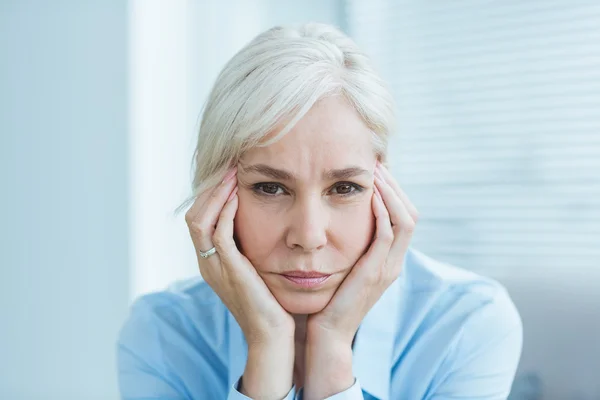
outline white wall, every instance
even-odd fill
[[[127,9],[124,1],[106,0],[100,2],[54,1],[0,1],[0,181],[2,185],[0,208],[2,226],[0,237],[0,399],[49,399],[116,399],[117,395],[114,361],[114,339],[126,312],[129,288],[127,194],[127,66],[126,37]]]

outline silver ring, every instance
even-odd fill
[[[216,249],[217,248],[213,247],[211,249],[205,252],[199,251],[201,257],[203,258],[207,258],[211,255],[216,253]]]

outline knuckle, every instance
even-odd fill
[[[419,219],[419,212],[416,210],[415,210],[412,216],[415,223],[417,223]]]
[[[365,284],[368,286],[375,286],[379,284],[381,272],[379,271],[375,271],[373,272],[368,274],[365,278]]]
[[[411,234],[414,232],[416,225],[414,222],[412,222],[404,225],[403,228],[404,232]]]
[[[218,229],[212,237],[212,239],[213,245],[218,249],[225,249],[227,246],[227,240],[220,233]]]
[[[199,236],[208,235],[209,235],[210,231],[210,227],[208,225],[201,222],[193,221],[195,222],[190,223],[189,226],[190,231],[195,235]]]
[[[380,236],[380,240],[384,243],[388,245],[390,245],[392,244],[394,239],[394,235],[392,230],[388,230],[384,231]]]
[[[196,212],[192,213],[192,209],[191,209],[187,211],[185,215],[185,220],[188,225],[190,225],[194,223],[196,218]]]
[[[210,195],[210,198],[213,200],[219,197],[220,191],[220,187],[215,188]]]

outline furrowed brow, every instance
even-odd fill
[[[353,166],[347,168],[330,170],[324,173],[323,178],[326,180],[343,180],[355,177],[361,175],[368,175],[369,171],[357,166]]]
[[[278,180],[282,180],[291,181],[295,180],[294,175],[287,171],[271,167],[265,164],[253,164],[255,165],[242,166],[244,172],[251,173],[255,173],[259,174]]]
[[[291,173],[285,170],[279,169],[263,164],[246,165],[242,167],[245,173],[255,173],[272,178],[273,179],[287,181],[295,181],[296,177]],[[341,169],[334,169],[326,171],[323,175],[323,180],[343,180],[362,175],[368,175],[369,171],[357,166],[353,166]]]

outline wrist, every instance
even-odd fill
[[[345,342],[324,340],[323,339],[314,341],[308,340],[306,346],[306,359],[312,361],[324,362],[327,364],[318,364],[321,365],[329,365],[343,367],[351,370],[353,353],[351,345]]]
[[[290,358],[293,362],[294,354],[294,340],[293,336],[284,336],[286,337],[274,338],[267,341],[253,342],[248,342],[248,357],[254,356],[271,357],[278,354],[281,356],[276,359],[282,360]]]
[[[293,378],[294,356],[294,344],[293,339],[287,340],[272,341],[268,343],[249,343],[248,348],[248,357],[241,383],[240,390],[241,393],[251,398],[270,399],[279,399],[284,398],[292,387]]]
[[[344,330],[334,329],[330,328],[318,323],[318,322],[314,320],[307,323],[307,328],[306,339],[308,343],[317,346],[334,346],[340,348],[347,347],[352,348],[352,343],[356,332],[345,332]]]
[[[306,370],[308,372],[305,378],[305,385],[304,392],[307,399],[325,398],[344,391],[348,389],[353,385],[355,381],[352,368],[352,351],[351,342],[349,343],[345,340],[341,340],[333,335],[312,335],[307,337],[306,352]]]
[[[272,346],[277,346],[282,344],[286,344],[289,340],[293,340],[296,328],[294,321],[291,316],[287,316],[290,317],[286,320],[277,324],[257,323],[251,326],[241,326],[245,339],[249,346],[256,346],[260,348],[264,348]]]

